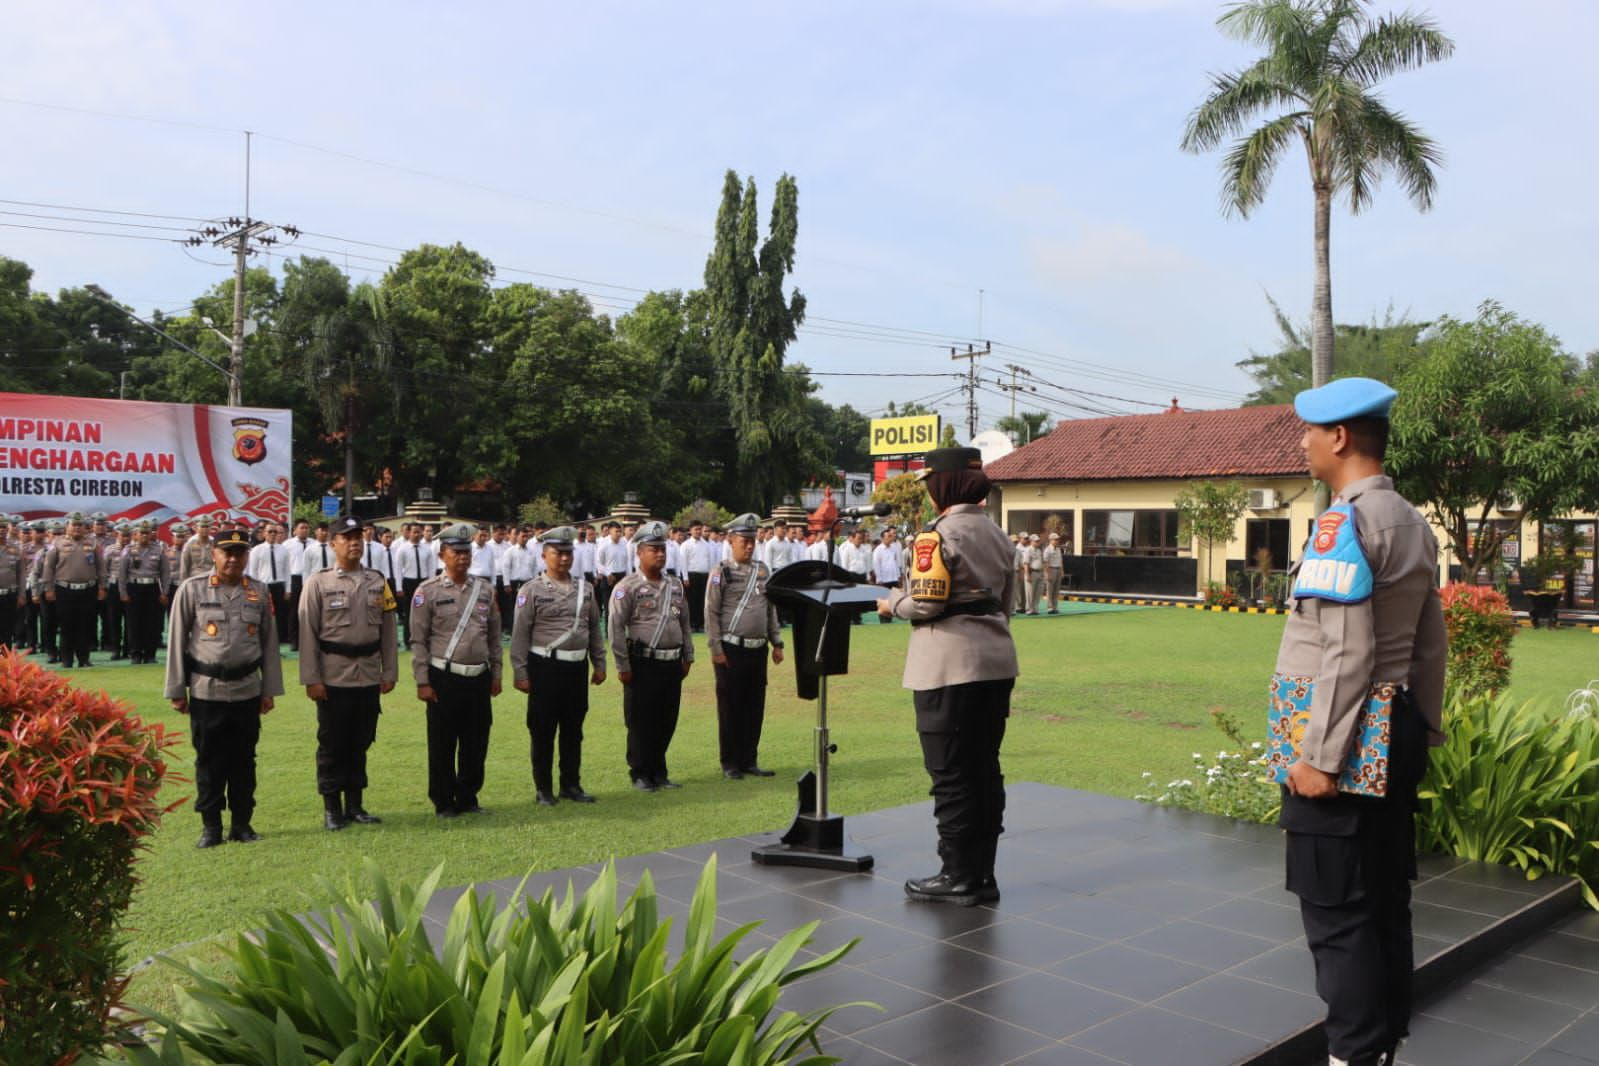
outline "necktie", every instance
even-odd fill
[[[269,558],[271,565],[271,582],[275,584],[278,580],[278,576],[276,564],[275,549],[273,545],[269,544]]]
[[[416,571],[415,576],[418,581],[424,577],[420,560],[420,545],[414,542],[413,546],[415,562],[415,567]]]
[[[385,576],[392,586],[394,577],[393,570],[392,550],[390,546],[385,545],[385,555],[387,562],[387,572]]]

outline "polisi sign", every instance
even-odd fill
[[[937,414],[871,420],[870,428],[870,455],[889,455],[918,454],[937,448],[941,431],[940,418]]]

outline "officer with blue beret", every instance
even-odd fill
[[[1279,823],[1286,831],[1287,889],[1299,896],[1307,942],[1316,963],[1318,993],[1327,1005],[1325,1027],[1331,1063],[1391,1064],[1408,1029],[1413,961],[1409,882],[1415,877],[1414,814],[1417,786],[1426,769],[1429,744],[1440,744],[1446,638],[1437,586],[1438,544],[1424,517],[1398,493],[1383,468],[1396,390],[1369,378],[1347,378],[1298,394],[1294,408],[1306,424],[1302,444],[1310,473],[1334,493],[1293,570],[1293,595],[1273,678],[1274,754],[1284,789]],[[1387,735],[1386,759],[1375,750]]]

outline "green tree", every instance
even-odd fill
[[[811,422],[823,443],[823,453],[832,471],[857,472],[870,469],[871,459],[869,452],[870,419],[847,404],[835,407],[812,395],[808,401]],[[833,476],[826,481],[836,486],[839,480]]]
[[[872,495],[872,503],[889,503],[893,509],[889,518],[891,524],[914,530],[919,529],[935,516],[933,505],[924,485],[914,474],[909,473],[889,477],[875,489]]]
[[[1398,382],[1387,465],[1402,495],[1427,507],[1446,532],[1465,581],[1471,581],[1499,551],[1502,537],[1490,521],[1495,509],[1516,508],[1527,518],[1544,521],[1575,509],[1592,510],[1599,501],[1599,390],[1581,387],[1583,368],[1543,327],[1524,321],[1492,301],[1483,304],[1475,321],[1441,319],[1430,352]]]
[[[766,240],[758,245],[757,198],[753,177],[741,187],[737,173],[727,171],[715,228],[715,242],[703,275],[709,311],[710,350],[715,362],[717,388],[727,402],[737,443],[737,481],[744,497],[763,513],[777,499],[810,477],[826,472],[821,456],[822,443],[808,416],[806,400],[813,387],[802,368],[785,368],[784,354],[804,316],[806,300],[798,290],[784,296],[784,278],[793,269],[797,234],[797,184],[787,173],[777,180]]]
[[[1019,448],[1047,434],[1050,430],[1049,417],[1046,412],[1024,412],[1014,416],[1005,416],[998,419],[995,425],[997,429],[1008,434]]]
[[[1189,117],[1182,141],[1185,152],[1207,152],[1236,137],[1222,164],[1223,210],[1246,218],[1264,199],[1272,175],[1290,145],[1301,143],[1306,153],[1314,199],[1315,277],[1312,304],[1312,379],[1317,386],[1331,379],[1334,341],[1330,272],[1330,217],[1333,198],[1343,194],[1353,214],[1370,205],[1382,172],[1391,169],[1418,210],[1430,208],[1442,155],[1434,142],[1372,90],[1384,78],[1450,56],[1454,44],[1429,18],[1408,14],[1373,17],[1365,0],[1246,0],[1230,5],[1217,24],[1228,37],[1265,47],[1266,54],[1242,71],[1212,75],[1212,92]]]
[[[1375,317],[1365,325],[1339,324],[1335,326],[1338,366],[1332,378],[1360,376],[1393,383],[1422,356],[1430,342],[1425,333],[1431,324],[1395,315],[1391,308],[1380,321]],[[1267,296],[1282,338],[1278,350],[1269,354],[1255,353],[1235,364],[1254,377],[1256,388],[1245,401],[1245,405],[1289,404],[1297,393],[1312,387],[1309,330],[1294,326],[1277,303]]]
[[[1219,483],[1206,481],[1186,486],[1175,495],[1173,504],[1183,525],[1190,534],[1200,540],[1205,550],[1204,578],[1208,580],[1213,560],[1214,547],[1218,544],[1224,546],[1233,541],[1237,522],[1247,508],[1249,491],[1241,484],[1233,481]]]
[[[544,494],[520,505],[517,510],[518,519],[520,523],[527,525],[545,524],[551,526],[563,525],[570,521],[570,517],[564,508],[551,496]]]
[[[725,527],[736,515],[712,501],[704,499],[697,499],[677,511],[672,520],[674,526],[686,528],[696,522],[718,527]]]

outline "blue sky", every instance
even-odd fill
[[[255,130],[251,214],[325,235],[301,243],[349,253],[352,274],[380,273],[391,253],[345,240],[400,246],[459,240],[491,257],[504,280],[570,284],[521,270],[581,278],[602,309],[618,314],[644,289],[699,285],[724,169],[755,175],[765,210],[776,175],[793,172],[800,186],[800,250],[793,280],[809,297],[810,323],[789,355],[820,372],[953,373],[947,345],[987,337],[997,349],[983,364],[989,391],[1013,363],[1040,375],[1053,414],[1149,410],[1177,395],[1187,407],[1230,406],[1250,388],[1234,362],[1278,340],[1264,294],[1269,291],[1297,321],[1309,318],[1311,199],[1300,154],[1286,158],[1265,206],[1246,222],[1219,213],[1216,156],[1186,157],[1177,147],[1185,117],[1206,90],[1206,72],[1243,66],[1252,53],[1216,32],[1212,0],[946,0],[777,3],[684,3],[498,4],[9,4],[0,45],[0,199],[199,217],[242,213],[243,129]],[[1385,314],[1469,316],[1488,297],[1552,329],[1574,353],[1599,348],[1599,304],[1593,293],[1596,70],[1588,54],[1599,31],[1599,4],[1586,0],[1436,0],[1426,7],[1458,43],[1453,60],[1388,82],[1385,97],[1433,135],[1448,154],[1434,211],[1420,215],[1391,183],[1366,215],[1334,214],[1334,309],[1339,322]],[[95,281],[140,310],[173,310],[228,273],[214,249],[0,227],[0,253],[29,261],[41,290]],[[949,378],[821,377],[824,398],[868,410],[954,388]],[[1003,393],[983,392],[983,424],[1009,409]],[[75,223],[0,214],[0,223],[104,229]],[[0,202],[0,211],[89,216]],[[958,397],[937,405],[959,418]]]

